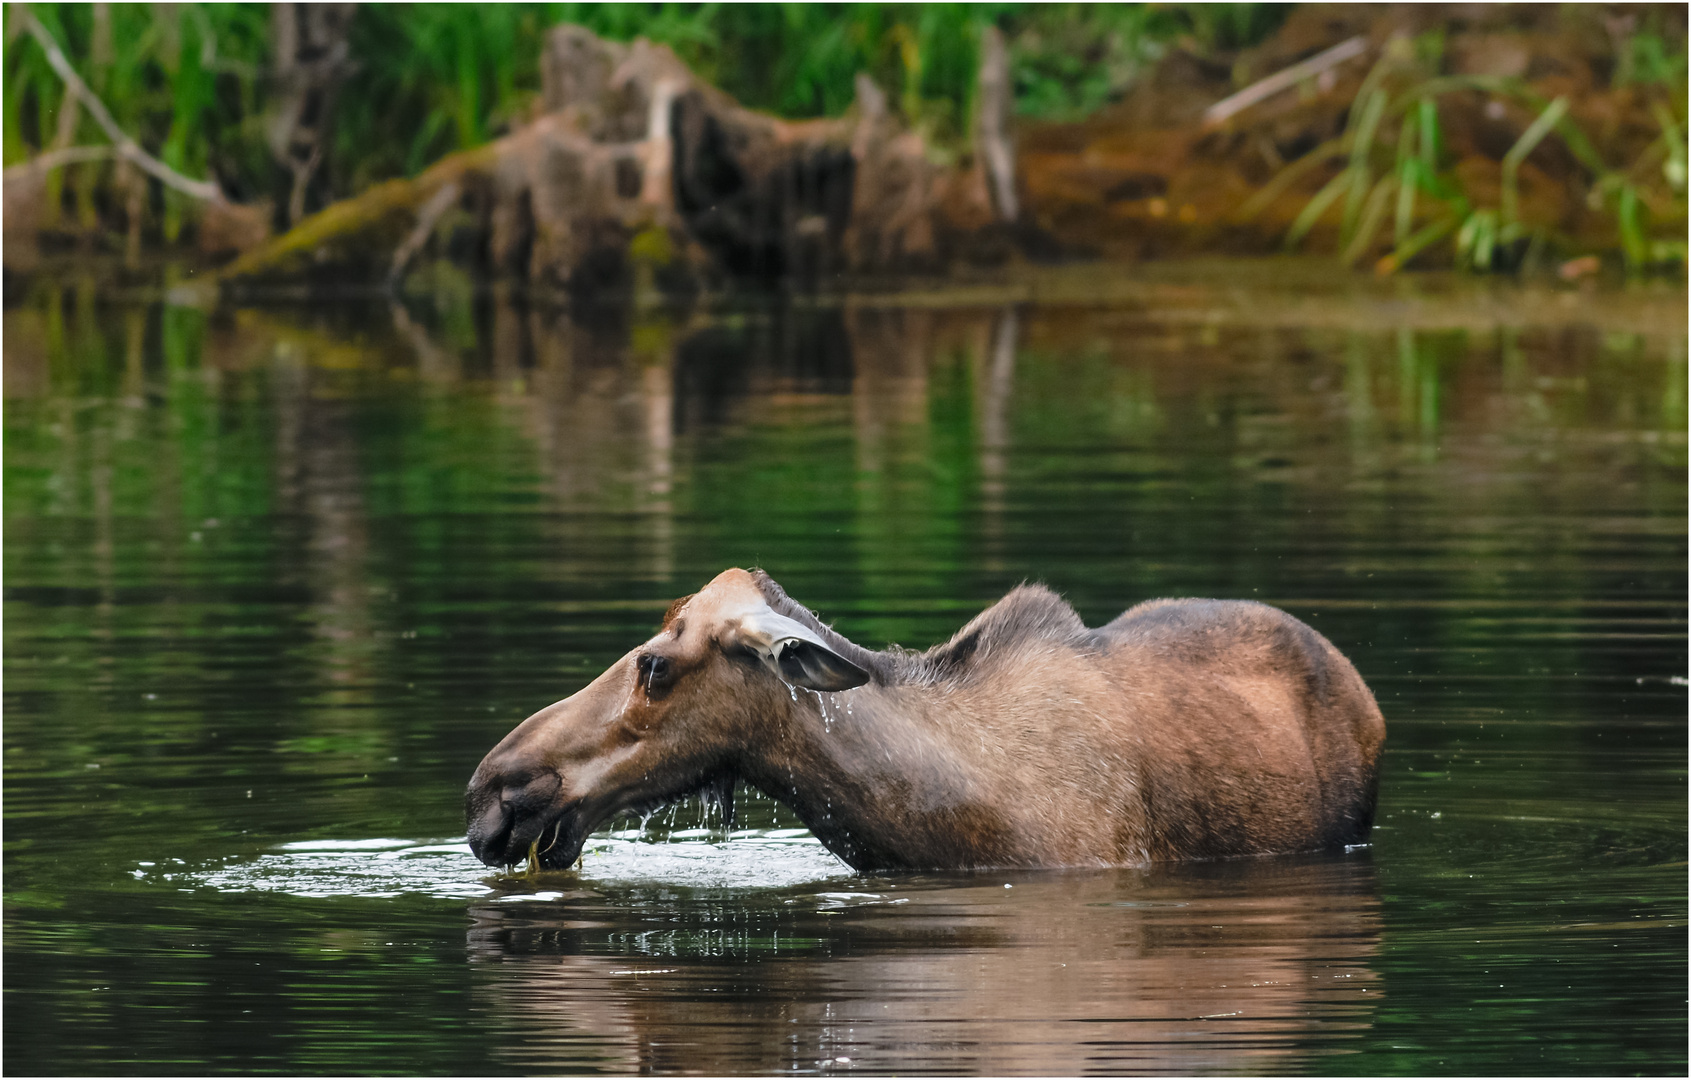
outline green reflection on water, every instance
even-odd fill
[[[1241,304],[1223,283],[1105,308],[752,307],[723,316],[574,315],[506,297],[464,302],[444,316],[357,302],[303,309],[213,311],[108,301],[89,283],[37,286],[6,314],[6,1067],[12,1071],[619,1071],[672,1068],[670,1002],[709,1071],[818,1071],[839,1055],[870,1071],[989,1071],[1684,1072],[1686,335],[1617,327],[1603,305],[1436,326],[1381,317],[1371,298],[1338,296],[1289,325],[1273,292]],[[994,901],[960,880],[857,882],[845,891],[908,887],[941,912],[829,907],[813,890],[717,893],[596,886],[592,897],[488,906],[410,895],[383,900],[216,893],[192,874],[302,839],[457,836],[461,787],[479,756],[525,714],[580,687],[653,627],[666,604],[729,565],[759,565],[864,644],[929,645],[1024,577],[1047,580],[1095,623],[1150,595],[1256,596],[1305,617],[1352,656],[1380,698],[1391,728],[1378,835],[1364,872],[1324,864],[1117,876],[1099,884],[1035,875]],[[1106,964],[1088,991],[1064,975],[1040,984],[1038,1016],[964,978],[980,957],[1012,987],[1031,957]],[[604,965],[657,926],[682,969],[641,990]],[[1257,962],[1319,974],[1323,989],[1276,996],[1264,974],[1235,1011],[1223,991]],[[1301,927],[1335,894],[1359,927],[1338,946]],[[1092,889],[1092,912],[1161,912],[1099,930],[1062,898]],[[928,1012],[911,986],[951,979],[968,1005]],[[742,793],[742,813],[766,828],[793,824],[774,804]],[[1227,906],[1255,891],[1278,905],[1266,922]],[[1156,980],[1182,970],[1211,997],[1187,1000]],[[1146,1028],[1131,1009],[1160,1000],[1178,1024]],[[849,1052],[833,1016],[850,1014],[869,1042]],[[786,945],[809,966],[767,968]]]

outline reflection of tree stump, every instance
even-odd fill
[[[942,255],[940,238],[992,213],[982,184],[962,182],[929,161],[923,140],[889,115],[879,91],[862,79],[856,119],[789,122],[749,110],[700,80],[667,48],[642,40],[626,45],[602,40],[578,26],[553,29],[541,57],[544,116],[491,145],[445,158],[417,179],[390,181],[301,222],[295,229],[231,264],[225,279],[371,277],[378,267],[400,271],[418,253],[466,258],[486,273],[579,289],[662,287],[717,274],[743,278],[795,277],[812,281],[838,272],[933,266]],[[458,202],[448,209],[438,193],[457,184]]]

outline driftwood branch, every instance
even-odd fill
[[[1015,185],[1015,161],[1008,130],[1008,121],[1012,99],[1007,51],[1003,35],[996,27],[988,25],[982,33],[977,102],[977,149],[983,160],[994,207],[1001,221],[1013,222],[1018,218],[1019,208]]]
[[[4,174],[6,182],[12,182],[23,179],[32,173],[44,173],[63,166],[89,161],[104,160],[119,156],[115,147],[94,145],[69,147],[46,151],[24,162],[6,168]]]
[[[460,185],[455,181],[448,181],[423,203],[418,212],[416,224],[410,233],[394,252],[387,283],[389,288],[395,288],[403,279],[406,269],[411,261],[427,242],[443,215],[457,203],[461,194]]]
[[[1216,103],[1206,110],[1203,117],[1205,125],[1215,125],[1260,102],[1366,52],[1368,46],[1365,37],[1355,36],[1316,55],[1271,75]]]
[[[192,197],[211,202],[226,202],[225,196],[215,182],[197,181],[182,175],[146,151],[116,123],[105,106],[92,92],[73,68],[56,41],[26,5],[18,5],[18,13],[24,26],[42,47],[52,68],[80,100],[113,143],[115,155],[127,159],[168,186]]]
[[[415,178],[396,178],[378,184],[349,199],[339,201],[307,217],[299,225],[240,256],[220,272],[225,281],[266,274],[297,263],[311,264],[315,250],[326,245],[349,243],[359,234],[391,235],[402,244],[407,236],[415,235],[420,208],[445,185],[460,187],[472,178],[484,178],[492,173],[504,139],[446,157]],[[366,243],[393,242],[370,239]]]

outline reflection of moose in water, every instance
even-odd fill
[[[512,864],[533,851],[548,868],[574,864],[588,833],[622,811],[644,812],[697,792],[726,801],[741,780],[791,806],[830,850],[858,869],[1116,865],[1341,847],[1365,840],[1372,823],[1383,722],[1371,694],[1349,662],[1315,631],[1273,607],[1241,602],[1153,600],[1094,630],[1048,589],[1023,586],[966,625],[951,641],[922,653],[867,651],[828,629],[763,573],[731,569],[671,608],[660,631],[575,695],[532,715],[485,757],[467,793],[468,837],[475,854],[490,865]]]
[[[857,880],[845,887],[880,896],[864,906],[789,891],[680,898],[602,888],[562,902],[477,904],[468,943],[477,1012],[493,1019],[492,1041],[500,1061],[520,1071],[704,1072],[730,1074],[832,1071],[1015,1074],[1283,1072],[1356,1043],[1368,1027],[1382,986],[1371,966],[1380,933],[1371,863],[1355,854],[1173,865],[1156,868]]]

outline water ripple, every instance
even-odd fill
[[[426,896],[444,899],[490,898],[517,900],[554,899],[582,886],[663,884],[680,888],[711,889],[782,888],[850,876],[851,871],[804,829],[739,830],[724,838],[701,829],[676,831],[666,842],[650,842],[636,829],[603,834],[590,838],[578,869],[534,875],[492,872],[472,856],[463,838],[413,840],[386,838],[310,840],[287,843],[251,859],[234,859],[196,871],[166,872],[148,863],[131,872],[137,880],[181,885],[185,882],[227,893],[275,893],[309,898]]]

